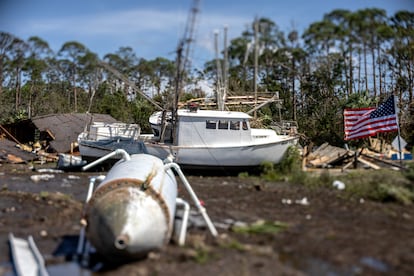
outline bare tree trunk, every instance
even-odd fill
[[[293,57],[292,58],[292,89],[293,103],[292,101],[293,109],[293,121],[296,121],[297,119],[297,112],[296,103],[297,101],[295,87],[295,61]]]
[[[379,47],[377,48],[379,61],[378,67],[379,77],[379,95],[382,96],[383,92],[383,84],[382,73],[383,75],[382,68],[383,62],[381,54],[381,48]]]
[[[413,91],[414,81],[413,65],[411,61],[409,61],[407,65],[408,77],[408,86],[409,98],[409,102],[412,103],[413,101]]]
[[[16,89],[15,96],[15,111],[17,112],[19,108],[21,99],[20,80],[20,69],[18,66],[16,69],[16,78],[15,91]]]
[[[349,61],[349,94],[351,95],[353,91],[353,70],[352,53],[352,42],[350,46]]]
[[[365,82],[365,86],[366,92],[370,91],[368,89],[368,81],[367,64],[367,59],[366,46],[365,41],[363,47],[364,64],[364,71],[365,77],[364,75]]]
[[[73,77],[72,82],[73,82],[73,86],[74,102],[74,111],[77,112],[77,97],[76,80],[76,69],[74,69]]]
[[[376,81],[376,67],[375,52],[375,48],[373,48],[372,51],[372,72],[373,82],[374,98],[377,96]]]
[[[29,92],[29,96],[28,111],[28,118],[30,119],[32,116],[32,109],[33,103],[32,103],[33,87],[34,86],[33,81],[30,86]]]
[[[361,64],[362,59],[361,56],[361,51],[359,48],[358,55],[358,90],[360,93],[361,89],[361,67],[362,69]]]
[[[4,56],[2,53],[0,56],[0,95],[2,94],[3,78],[4,80],[3,75],[3,66]]]

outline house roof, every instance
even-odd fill
[[[28,161],[32,160],[36,158],[36,154],[30,152],[24,151],[16,147],[16,143],[12,141],[5,139],[1,139],[0,137],[0,163],[2,160],[6,160],[8,159],[8,155],[11,154],[20,158],[23,160]]]
[[[87,125],[93,122],[97,122],[114,123],[118,121],[111,116],[106,114],[77,113],[69,113],[65,114],[58,114],[41,116],[32,118],[33,123],[39,131],[48,131],[54,138],[49,144],[58,152],[64,153],[70,151],[71,143],[76,142],[79,134],[85,129]]]

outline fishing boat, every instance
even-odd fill
[[[123,149],[130,154],[146,153],[146,149],[144,143],[140,138],[140,128],[138,124],[116,123],[94,122],[89,127],[79,134],[78,139],[79,152],[83,160],[89,161],[93,161],[117,149]]]
[[[149,119],[153,134],[141,137],[145,144],[148,153],[164,159],[171,155],[176,163],[185,168],[231,168],[240,169],[260,166],[264,162],[279,163],[283,157],[288,147],[297,144],[298,137],[290,135],[279,135],[272,129],[251,128],[250,123],[251,116],[243,112],[210,110],[199,110],[195,108],[177,109],[177,121],[175,130],[171,112],[165,116],[163,124],[163,112],[156,112]]]
[[[241,170],[260,166],[264,162],[279,163],[283,157],[289,146],[296,145],[298,139],[295,135],[278,134],[272,129],[251,128],[250,123],[251,116],[242,112],[210,110],[200,110],[196,108],[177,109],[177,122],[173,125],[173,117],[171,112],[164,113],[160,111],[150,116],[149,120],[153,134],[139,134],[119,124],[97,124],[91,125],[89,132],[80,133],[78,140],[80,153],[83,159],[90,160],[96,159],[118,148],[123,149],[131,154],[140,153],[147,153],[162,159],[169,157],[185,169],[210,169],[221,168]]]

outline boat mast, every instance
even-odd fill
[[[229,86],[228,81],[229,77],[228,76],[229,72],[228,59],[228,55],[227,38],[228,28],[226,24],[224,27],[224,67],[223,71],[224,87],[223,99],[223,103],[225,104],[227,97]]]
[[[258,21],[256,17],[254,24],[254,74],[253,78],[254,88],[254,117],[256,120],[257,116],[256,108],[257,102],[257,84],[258,64]]]
[[[222,73],[220,60],[219,59],[218,40],[218,36],[219,32],[217,31],[216,30],[214,34],[215,38],[214,42],[215,48],[215,55],[217,75],[216,85],[217,95],[217,104],[218,110],[222,111],[224,110],[223,91],[223,81],[222,79],[224,74]]]
[[[176,143],[176,132],[178,121],[178,105],[180,97],[183,87],[183,80],[185,73],[190,67],[190,62],[189,55],[190,57],[191,44],[194,40],[195,24],[196,20],[196,16],[199,11],[199,4],[200,0],[194,0],[193,5],[188,16],[184,34],[182,39],[179,42],[177,48],[176,72],[175,89],[175,94],[174,101],[172,109],[172,125],[171,138],[174,144]]]

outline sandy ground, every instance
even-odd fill
[[[97,263],[93,269],[82,269],[75,261],[67,261],[71,251],[67,248],[62,252],[63,242],[76,241],[80,228],[80,219],[90,177],[98,173],[68,173],[38,172],[30,170],[28,165],[1,165],[0,171],[0,275],[13,275],[9,257],[8,234],[13,233],[17,238],[32,235],[46,261],[47,267],[51,275],[258,275],[414,275],[414,207],[393,203],[380,203],[362,199],[346,199],[341,191],[327,188],[311,189],[296,184],[266,182],[251,178],[244,179],[236,177],[209,177],[189,176],[188,179],[200,199],[204,201],[207,212],[217,227],[219,238],[214,239],[207,229],[189,228],[185,247],[180,247],[172,242],[161,251],[150,255],[146,259],[102,270]],[[280,232],[258,233],[240,233],[228,225],[240,223],[253,224],[261,221],[281,225]],[[49,180],[36,180],[37,175],[52,175]],[[179,192],[181,197],[188,199],[188,195],[182,187]]]

